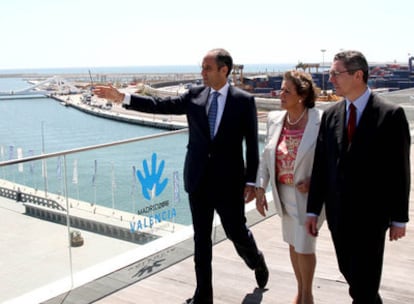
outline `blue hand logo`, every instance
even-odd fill
[[[161,183],[161,176],[163,172],[165,164],[165,162],[163,159],[160,163],[157,170],[157,154],[153,152],[151,162],[151,173],[149,170],[147,160],[143,160],[143,168],[144,174],[138,169],[136,174],[141,184],[142,188],[142,193],[144,197],[148,200],[152,199],[156,196],[160,195],[165,188],[169,180],[166,177]]]

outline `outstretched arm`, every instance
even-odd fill
[[[114,87],[111,85],[107,85],[109,86],[96,86],[96,87],[93,91],[94,94],[100,98],[103,98],[111,101],[115,103],[122,103],[123,100],[125,96],[126,95],[120,92]]]

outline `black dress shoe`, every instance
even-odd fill
[[[194,296],[193,298],[190,298],[186,300],[183,304],[213,304],[213,300],[209,298],[208,299],[196,300]]]
[[[259,288],[263,289],[266,285],[268,281],[269,276],[269,272],[265,262],[264,257],[265,256],[261,255],[261,258],[259,263],[255,269],[255,273],[256,281],[258,285]]]

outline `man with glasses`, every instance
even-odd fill
[[[388,103],[383,97],[373,94],[367,84],[369,72],[369,66],[363,54],[357,51],[344,51],[335,55],[330,72],[330,80],[334,86],[337,95],[343,96],[344,100],[328,108],[323,114],[316,149],[307,208],[308,215],[306,224],[308,232],[312,235],[317,236],[316,222],[323,206],[326,206],[326,217],[334,245],[339,268],[349,285],[349,292],[354,304],[372,304],[382,303],[379,292],[382,270],[386,232],[389,228],[389,241],[397,240],[405,236],[406,230],[405,224],[408,220],[410,181],[410,135],[409,126],[403,109],[395,104]]]

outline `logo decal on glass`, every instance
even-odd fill
[[[153,152],[151,159],[151,171],[149,168],[147,160],[145,158],[142,164],[143,168],[143,173],[141,170],[137,170],[136,174],[139,181],[141,185],[143,197],[148,200],[152,200],[154,197],[158,196],[163,192],[166,187],[168,182],[168,178],[164,178],[162,181],[162,176],[165,165],[165,161],[163,159],[158,166],[157,161],[157,154]]]

